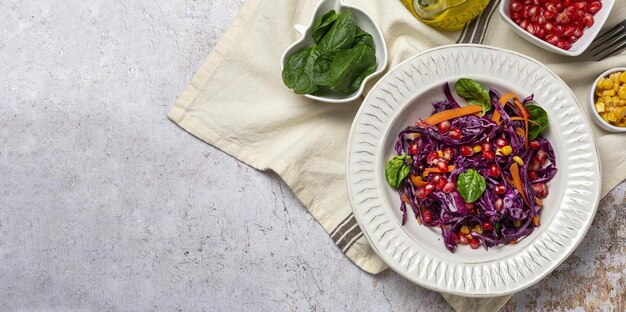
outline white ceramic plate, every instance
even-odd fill
[[[413,282],[432,290],[472,297],[486,297],[510,294],[530,286],[551,272],[573,252],[584,236],[592,221],[598,205],[601,182],[599,158],[590,125],[572,92],[559,77],[537,61],[517,53],[493,47],[474,45],[451,45],[430,50],[415,56],[399,65],[383,77],[369,93],[356,116],[350,133],[347,162],[347,183],[350,201],[355,217],[374,250],[392,269]],[[384,170],[387,160],[396,155],[393,146],[400,131],[417,120],[428,116],[432,110],[431,102],[445,98],[440,87],[446,82],[453,82],[461,77],[473,78],[486,86],[494,87],[503,92],[514,92],[523,98],[534,92],[536,102],[546,110],[549,116],[549,127],[543,134],[550,140],[554,148],[559,172],[549,184],[550,194],[544,201],[544,207],[541,212],[541,226],[517,244],[491,248],[487,251],[481,248],[475,250],[462,245],[452,254],[444,247],[440,231],[418,225],[410,208],[406,226],[401,226],[400,196],[385,181]]]

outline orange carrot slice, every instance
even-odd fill
[[[523,199],[528,206],[531,207],[531,205],[529,204],[525,194],[523,190],[521,179],[519,173],[519,168],[517,164],[518,163],[513,163],[510,168],[510,170],[514,184],[516,188],[520,193]]]
[[[512,93],[506,93],[500,97],[499,102],[502,107],[504,107],[509,100],[513,99],[517,99],[517,97]],[[495,109],[492,119],[497,124],[499,125],[501,123],[500,120],[501,115],[497,109]]]
[[[424,177],[428,176],[429,173],[441,173],[441,171],[437,168],[426,168],[423,172],[422,176]],[[445,172],[450,172],[454,170],[455,166],[449,165],[447,171]]]
[[[501,122],[500,119],[501,116],[498,110],[496,109],[494,112],[493,116],[492,117],[492,121],[493,121],[498,125],[500,125]]]
[[[526,109],[524,107],[519,101],[515,100],[514,102],[517,107],[519,108],[520,112],[520,113],[524,119],[525,125],[525,146],[528,147],[528,123],[528,117]]]
[[[516,128],[515,131],[516,134],[522,137],[526,137],[524,129],[520,128]]]
[[[433,126],[443,121],[444,121],[456,118],[463,116],[472,114],[477,113],[482,111],[482,107],[477,105],[469,105],[464,107],[446,110],[432,115],[423,121]]]
[[[539,226],[540,224],[540,219],[538,215],[535,215],[532,220],[532,221],[535,226]]]
[[[542,206],[543,206],[543,203],[541,199],[537,197],[535,197],[535,201],[537,205]]]
[[[423,181],[422,177],[413,175],[414,174],[410,174],[409,177],[412,183],[417,187],[422,187],[428,184],[428,182]]]

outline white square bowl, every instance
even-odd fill
[[[568,51],[552,45],[529,33],[514,22],[510,17],[510,5],[513,0],[503,0],[500,5],[499,13],[504,21],[509,24],[514,31],[522,37],[537,46],[554,53],[570,56],[577,56],[583,53],[587,49],[598,34],[608,17],[615,2],[615,0],[601,0],[603,6],[594,16],[595,23],[591,27],[584,30],[583,36],[576,41]]]

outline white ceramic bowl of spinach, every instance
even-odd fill
[[[367,81],[383,72],[387,64],[387,50],[384,38],[380,29],[369,14],[362,10],[352,5],[344,4],[342,0],[322,0],[317,6],[311,20],[309,26],[301,25],[294,25],[295,29],[300,33],[301,38],[290,46],[283,54],[281,61],[281,70],[284,69],[290,57],[296,53],[300,52],[309,47],[317,45],[314,35],[319,38],[319,34],[314,34],[315,24],[318,19],[323,19],[324,15],[333,10],[339,14],[342,10],[349,9],[353,16],[357,26],[363,31],[371,35],[375,51],[376,65],[364,77],[360,77],[358,90],[347,92],[337,92],[325,87],[320,87],[317,91],[312,94],[304,94],[305,97],[322,102],[335,103],[342,103],[354,101],[362,94]],[[355,55],[347,55],[349,59]]]

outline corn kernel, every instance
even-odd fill
[[[602,78],[598,80],[596,87],[598,89],[602,89],[603,87],[603,83],[605,79],[603,78]]]
[[[481,225],[477,225],[472,228],[472,231],[480,235],[481,234],[483,233],[483,229]]]
[[[613,90],[614,92],[618,92],[619,88],[619,86],[620,86],[618,81],[616,81],[613,86]]]
[[[443,158],[443,153],[440,149],[439,151],[438,149],[437,154],[439,158]]]
[[[601,113],[605,112],[605,107],[604,103],[600,102],[597,102],[595,105],[595,107],[598,113]]]
[[[519,220],[514,220],[513,223],[515,227],[520,227],[521,225],[521,221]]]
[[[604,114],[600,114],[601,118],[606,122],[608,122],[607,113],[602,113]]]
[[[613,112],[609,112],[608,114],[607,112],[607,118],[609,122],[616,122],[617,120],[617,118]]]
[[[626,100],[626,90],[622,91],[620,89],[620,92],[618,94],[619,99],[622,100]]]
[[[614,112],[613,112],[616,116],[618,120],[620,120],[625,117],[624,116],[626,112],[623,107],[617,107],[619,108],[615,108]]]
[[[521,157],[517,156],[514,156],[513,160],[520,166],[523,166],[524,164],[523,159],[522,161]]]
[[[464,235],[470,234],[469,233],[470,231],[467,225],[463,225],[460,230],[460,233]]]
[[[609,78],[604,80],[603,79],[602,85],[603,89],[607,89],[607,90],[612,88],[613,86],[613,80]]]
[[[478,153],[481,152],[481,146],[477,145],[472,148],[474,149],[472,149],[474,153]]]
[[[502,150],[502,154],[506,156],[506,155],[510,155],[512,152],[512,147],[509,145],[505,145],[507,146],[502,147],[501,152]]]
[[[616,124],[616,126],[622,127],[626,127],[626,122],[624,122]]]
[[[608,96],[606,96],[602,98],[605,103],[613,102],[612,101],[612,97]]]
[[[626,72],[622,72],[619,78],[619,79],[622,83],[626,83]]]
[[[612,97],[612,101],[614,104],[615,106],[618,102],[619,104],[620,99],[618,98],[620,97],[614,96]]]
[[[613,112],[615,108],[616,107],[610,106],[606,108],[606,111],[609,112]]]
[[[604,92],[599,89],[597,89],[595,93],[595,94],[597,97],[601,97],[603,95],[602,92]]]
[[[607,90],[603,92],[604,97],[605,96],[609,96],[611,97],[615,96],[615,91],[611,89],[612,90]]]
[[[472,238],[474,237],[470,234],[467,234],[466,237],[470,240],[474,239]]]
[[[618,102],[617,105],[620,106],[626,106],[626,100],[620,100],[619,104]]]

